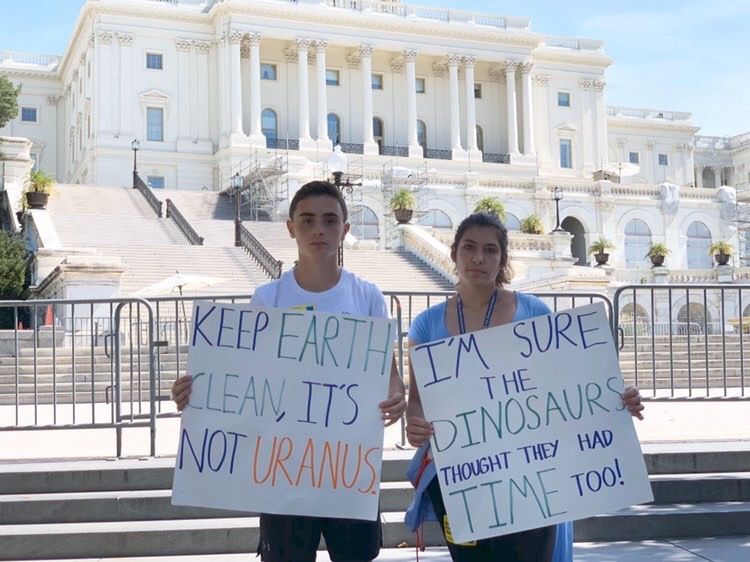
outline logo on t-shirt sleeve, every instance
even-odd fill
[[[307,305],[298,305],[290,307],[291,310],[297,310],[314,311],[315,309],[315,305],[313,304],[309,304]]]

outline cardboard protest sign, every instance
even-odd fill
[[[183,412],[171,503],[269,513],[341,517],[373,520],[377,517],[384,428],[378,403],[386,398],[397,328],[391,320],[293,310],[269,309],[245,305],[205,302],[194,303],[187,372],[194,377],[189,405]]]
[[[432,451],[454,541],[461,543],[569,521],[653,500],[644,460],[629,412],[622,406],[620,395],[624,387],[604,306],[600,303],[411,347],[410,356],[427,419],[433,423]]]

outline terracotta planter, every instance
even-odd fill
[[[597,265],[605,265],[607,262],[609,257],[609,253],[599,252],[594,254],[594,257],[596,261]]]
[[[714,258],[718,266],[722,266],[727,265],[731,257],[730,254],[727,254],[723,252],[719,252],[714,255]]]
[[[413,209],[394,209],[394,215],[397,223],[401,224],[405,224],[410,222],[412,218],[413,214]]]
[[[45,193],[32,191],[25,192],[26,201],[29,208],[34,209],[45,209],[47,205],[49,197],[49,194]]]

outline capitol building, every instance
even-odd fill
[[[424,7],[390,0],[87,0],[61,56],[0,51],[0,72],[22,86],[18,116],[0,131],[5,140],[28,139],[28,163],[54,175],[59,183],[128,187],[135,169],[152,190],[231,191],[235,176],[253,186],[248,203],[257,220],[284,220],[290,198],[303,182],[332,177],[331,154],[343,152],[343,177],[350,203],[353,237],[380,249],[391,248],[399,234],[389,203],[397,189],[409,189],[417,201],[413,223],[437,234],[452,229],[485,196],[503,201],[518,260],[517,278],[528,280],[552,273],[563,265],[629,282],[653,281],[656,275],[645,255],[651,243],[660,241],[670,249],[668,279],[715,282],[718,275],[708,248],[716,241],[727,241],[735,248],[729,279],[741,283],[750,249],[742,194],[750,185],[750,133],[733,137],[703,137],[688,113],[663,109],[607,106],[607,69],[614,61],[606,55],[603,40],[553,36],[532,28],[527,17]],[[587,249],[600,236],[616,244],[605,273],[599,273]],[[521,223],[534,214],[542,220],[544,238],[520,232]],[[6,165],[6,193],[15,185]]]

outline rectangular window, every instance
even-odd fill
[[[146,181],[147,185],[152,189],[165,189],[165,181],[164,177],[160,176],[147,176]]]
[[[163,142],[163,108],[147,108],[147,141],[154,141]]]
[[[635,164],[639,164],[639,153],[637,152],[629,152],[629,163]]]
[[[163,55],[155,53],[146,53],[146,69],[156,69],[160,70],[163,69]]]
[[[560,168],[572,168],[572,141],[568,139],[561,139],[560,142]]]
[[[326,69],[326,84],[329,86],[339,86],[339,71],[332,69]]]
[[[261,80],[269,80],[273,81],[277,80],[277,68],[275,64],[261,64],[260,68],[261,70]]]
[[[566,92],[558,92],[558,106],[563,107],[570,107],[570,93]]]
[[[426,91],[426,82],[425,78],[417,77],[415,80],[415,85],[416,93],[425,93]]]
[[[383,75],[381,74],[377,74],[373,73],[371,76],[371,85],[373,90],[383,90]]]
[[[37,123],[37,108],[33,107],[21,107],[21,122]]]
[[[475,82],[474,87],[474,98],[477,99],[481,99],[482,97],[482,85]]]
[[[661,166],[668,166],[668,155],[666,154],[658,154],[658,165]]]

